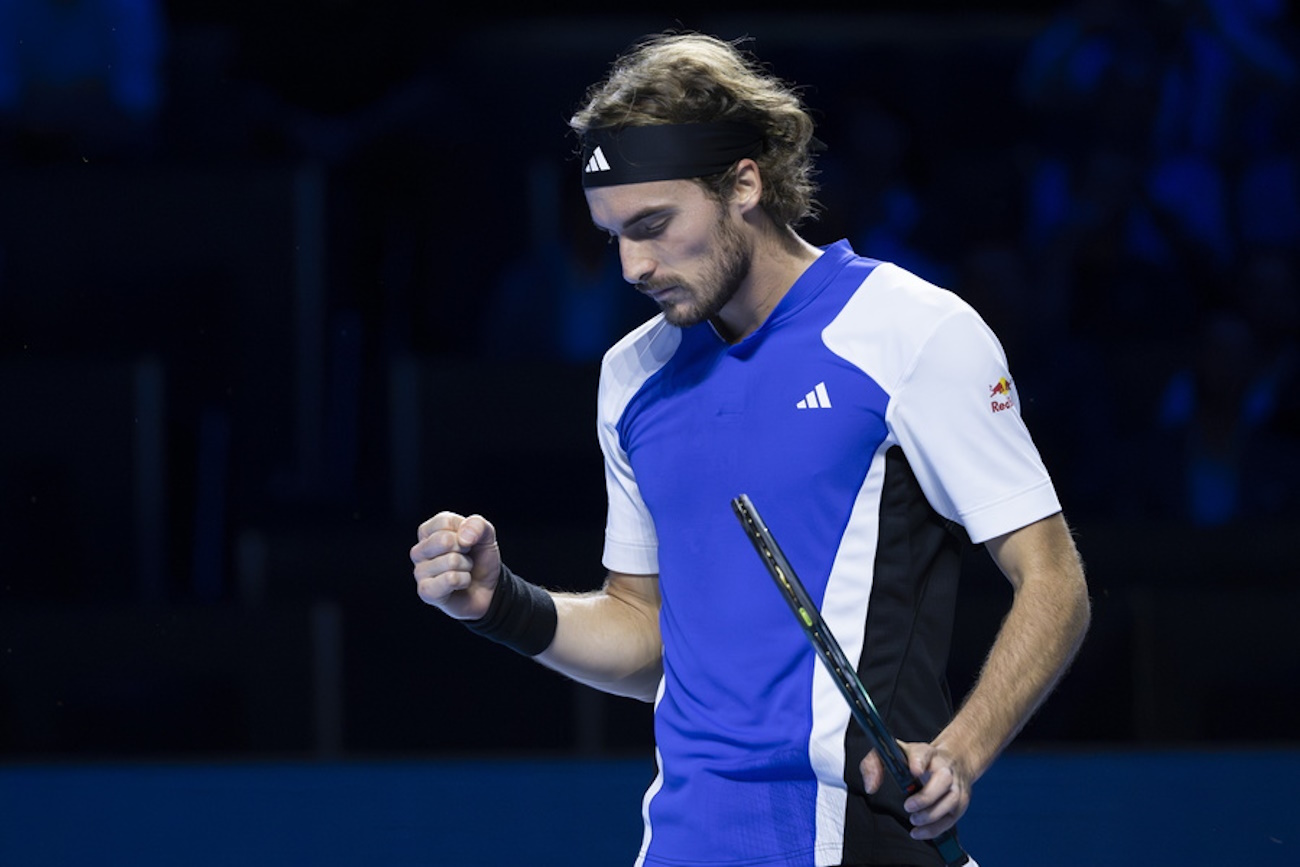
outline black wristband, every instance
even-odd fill
[[[500,576],[487,611],[481,618],[463,623],[470,630],[527,656],[535,656],[549,647],[555,635],[557,626],[557,613],[554,601],[547,591],[520,578],[502,564]]]

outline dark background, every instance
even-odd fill
[[[1027,420],[1054,475],[1091,575],[1095,625],[1077,665],[1019,744],[1236,745],[1295,740],[1300,716],[1295,533],[1300,515],[1297,244],[1300,233],[1296,10],[1285,2],[859,3],[851,15],[834,6],[662,5],[613,16],[609,4],[563,4],[532,16],[480,4],[443,15],[424,2],[0,2],[0,408],[0,760],[236,754],[326,756],[475,752],[622,753],[649,749],[649,707],[582,689],[462,630],[417,600],[407,554],[419,522],[443,508],[489,515],[510,563],[535,582],[577,590],[599,585],[604,495],[594,424],[595,374],[602,349],[653,310],[627,288],[583,208],[565,120],[614,55],[642,34],[674,26],[741,37],[780,75],[803,85],[824,142],[822,216],[802,229],[817,244],[850,237],[859,253],[895,260],[971,299],[1005,340]],[[964,691],[1010,596],[978,548],[963,587],[952,670],[955,692]]]

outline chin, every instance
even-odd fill
[[[688,328],[706,321],[710,316],[700,309],[692,307],[669,306],[661,308],[666,321],[670,324],[680,328]]]

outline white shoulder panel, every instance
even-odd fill
[[[656,316],[624,337],[605,354],[602,364],[598,397],[598,417],[597,432],[604,459],[608,505],[603,564],[608,570],[632,574],[658,574],[657,533],[618,435],[618,424],[629,403],[650,377],[667,363],[680,344],[681,330],[667,323],[662,316]]]

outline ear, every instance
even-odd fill
[[[762,180],[761,173],[757,164],[754,160],[748,158],[738,161],[732,195],[731,206],[739,211],[744,216],[759,206],[762,193]]]

